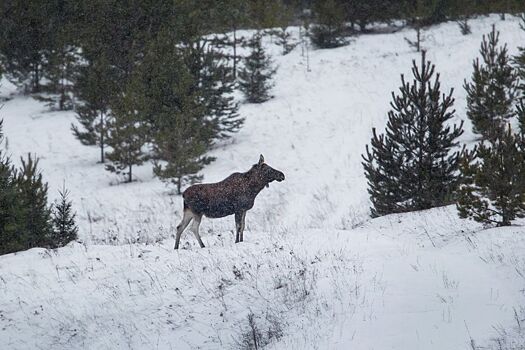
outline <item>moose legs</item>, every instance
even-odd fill
[[[245,221],[246,211],[243,211],[235,213],[236,232],[236,236],[235,243],[238,243],[243,241],[243,233],[245,226]]]
[[[191,230],[192,230],[201,248],[205,247],[199,234],[199,228],[202,218],[202,214],[197,214],[193,213],[189,208],[184,210],[183,218],[181,222],[177,227],[176,240],[174,249],[178,249],[179,247],[180,240],[182,233],[193,219]]]
[[[205,246],[203,243],[199,234],[199,228],[201,221],[202,217],[202,213],[201,215],[194,215],[193,220],[194,218],[191,229],[193,232],[201,248],[204,248]]]

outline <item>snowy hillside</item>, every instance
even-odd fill
[[[80,145],[70,131],[74,112],[51,112],[39,101],[17,94],[13,86],[4,80],[0,89],[1,98],[8,98],[0,112],[13,160],[29,152],[39,155],[41,168],[53,199],[64,183],[71,193],[78,216],[80,242],[54,251],[36,249],[0,257],[0,349],[221,349],[242,348],[243,338],[251,333],[249,315],[272,349],[469,349],[488,346],[504,331],[519,344],[525,344],[525,337],[515,330],[525,315],[525,238],[522,226],[484,230],[479,225],[458,218],[454,206],[369,220],[369,201],[360,158],[374,128],[384,128],[392,90],[398,90],[401,73],[410,74],[411,60],[420,58],[403,39],[415,34],[407,29],[396,33],[357,36],[346,48],[310,51],[310,72],[306,68],[306,59],[299,46],[287,56],[280,56],[280,49],[265,37],[267,47],[279,67],[272,100],[260,105],[243,104],[239,112],[247,119],[244,128],[230,140],[218,145],[211,155],[218,159],[204,170],[204,182],[218,181],[235,171],[246,171],[263,153],[269,165],[286,173],[286,182],[273,183],[258,196],[254,209],[248,212],[244,243],[234,245],[233,217],[203,221],[200,231],[207,248],[201,250],[190,232],[182,235],[182,250],[173,251],[173,234],[181,216],[182,200],[152,175],[151,164],[137,169],[137,183],[125,184],[98,164],[99,149]],[[501,20],[494,16],[472,21],[472,35],[462,37],[456,23],[441,24],[426,32],[424,44],[445,88],[455,88],[457,121],[466,119],[463,80],[469,78],[482,36],[495,23],[512,55],[525,39],[516,19]],[[473,140],[469,122],[465,120],[464,143]]]

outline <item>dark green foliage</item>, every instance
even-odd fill
[[[18,198],[18,193],[16,187],[16,172],[11,163],[9,158],[7,157],[0,150],[0,255],[12,252],[20,249],[17,240],[17,229],[19,221],[19,216],[18,216],[20,204]],[[3,143],[2,125],[2,121],[0,121],[0,144]]]
[[[54,203],[52,215],[53,228],[53,232],[51,236],[50,243],[51,248],[56,248],[64,246],[70,242],[77,239],[78,228],[75,222],[75,217],[76,215],[73,210],[71,201],[68,200],[69,192],[64,188],[59,192],[60,198]]]
[[[225,99],[221,102],[217,93],[221,89],[214,70],[205,70],[214,66],[207,66],[209,57],[201,56],[204,52],[199,47],[193,46],[184,48],[176,47],[168,35],[160,35],[149,50],[140,73],[143,86],[144,101],[143,110],[145,115],[151,116],[154,166],[154,174],[165,181],[175,185],[179,194],[184,183],[191,183],[201,178],[197,173],[213,159],[204,155],[214,138],[222,132],[227,133],[230,127],[236,128],[233,121],[236,117],[236,105],[228,105],[233,101]],[[233,123],[220,124],[222,118]],[[171,63],[159,66],[158,61]],[[193,62],[190,68],[186,63]],[[234,109],[223,108],[229,106]],[[209,97],[204,99],[205,94]]]
[[[316,0],[314,3],[313,10],[315,18],[315,24],[311,25],[310,36],[313,44],[318,48],[333,48],[345,45],[347,42],[345,35],[345,14],[344,9],[341,3],[335,0]]]
[[[213,50],[209,42],[200,39],[195,41],[186,43],[177,54],[182,56],[185,64],[191,76],[191,81],[192,87],[189,91],[196,91],[203,109],[199,108],[198,111],[206,116],[203,120],[203,126],[211,131],[206,137],[211,140],[228,138],[242,126],[244,119],[239,116],[238,111],[238,103],[235,102],[233,95],[235,83],[231,69],[227,66],[227,62],[221,54]]]
[[[24,86],[32,92],[38,92],[40,89],[40,81],[42,77],[43,66],[46,58],[51,47],[49,27],[46,22],[50,19],[45,14],[52,15],[51,7],[49,2],[44,0],[27,1],[23,0],[0,1],[0,21],[1,25],[0,36],[0,53],[2,57],[2,62],[6,70],[7,76],[13,82]]]
[[[38,159],[35,160],[29,153],[27,159],[21,158],[21,168],[17,173],[14,181],[17,192],[18,203],[17,218],[16,241],[17,244],[15,250],[23,250],[35,247],[45,247],[49,246],[49,240],[53,230],[51,219],[51,212],[47,200],[47,194],[48,186],[43,180],[42,175],[38,169]]]
[[[140,112],[143,102],[140,92],[141,87],[136,80],[131,80],[123,93],[112,101],[110,106],[112,115],[111,121],[107,125],[107,145],[111,147],[110,151],[106,153],[106,157],[109,162],[105,167],[108,171],[125,176],[125,182],[133,182],[133,166],[142,165],[148,158],[145,152],[144,147],[147,141],[148,129],[144,117]]]
[[[471,83],[465,82],[465,88],[467,92],[467,114],[473,125],[473,131],[478,134],[485,140],[491,140],[498,136],[502,131],[510,118],[514,116],[513,106],[516,96],[516,92],[518,81],[516,72],[511,64],[506,45],[499,47],[499,34],[493,25],[492,31],[488,36],[484,36],[480,51],[482,58],[482,64],[478,58],[474,62],[474,70]]]
[[[249,45],[251,49],[250,55],[244,59],[244,66],[242,70],[239,74],[239,85],[241,90],[244,94],[248,102],[253,103],[261,103],[267,101],[272,97],[269,92],[273,85],[271,80],[276,70],[272,66],[273,64],[270,58],[265,53],[261,42],[262,38],[259,34],[256,34],[250,41]]]
[[[509,125],[506,130],[498,135],[491,143],[481,142],[478,146],[476,153],[477,158],[474,162],[464,161],[461,167],[462,183],[460,187],[457,207],[461,218],[471,218],[479,222],[501,226],[509,226],[514,219],[525,217],[525,139],[522,133],[514,135]]]
[[[519,90],[521,98],[525,98],[525,47],[518,47],[519,53],[514,59],[519,80]],[[521,21],[520,23],[520,27],[525,33],[525,13],[520,16]]]
[[[75,93],[77,97],[81,102],[77,109],[77,118],[81,128],[74,124],[72,126],[72,131],[82,144],[87,145],[98,145],[100,148],[100,162],[105,163],[105,150],[107,134],[107,125],[110,119],[109,112],[110,102],[113,96],[119,91],[117,75],[115,71],[110,65],[108,60],[103,55],[96,58],[84,66],[79,67],[79,72],[75,86]]]
[[[346,14],[346,18],[353,24],[351,25],[358,24],[360,32],[365,32],[367,25],[373,22],[388,22],[392,19],[399,18],[402,13],[402,1],[396,0],[355,0],[343,2]]]
[[[412,83],[406,82],[403,76],[399,95],[392,94],[391,110],[388,115],[388,120],[385,135],[378,135],[374,129],[370,148],[367,146],[363,164],[369,187],[369,192],[373,206],[371,209],[373,217],[394,213],[425,209],[448,204],[453,200],[458,181],[457,175],[462,152],[451,152],[457,145],[457,138],[463,133],[462,125],[449,125],[454,116],[452,91],[447,95],[441,95],[439,74],[434,75],[435,67],[425,60],[424,51],[419,68],[414,61],[412,71],[415,79]]]
[[[287,27],[282,27],[281,29],[276,32],[277,40],[277,44],[283,47],[282,55],[286,55],[292,51],[297,45],[296,43],[291,42],[291,33],[287,31]]]

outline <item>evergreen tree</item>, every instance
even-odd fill
[[[525,98],[525,47],[518,47],[519,53],[514,59],[519,80],[519,93],[521,98]],[[525,13],[520,16],[520,27],[525,33]]]
[[[464,85],[467,92],[467,115],[473,123],[473,131],[481,136],[485,140],[491,140],[498,136],[502,131],[510,118],[514,117],[514,103],[516,96],[517,82],[517,75],[511,64],[506,45],[498,48],[499,40],[499,34],[493,25],[492,31],[487,37],[483,35],[483,40],[480,51],[483,62],[482,64],[478,58],[473,62],[474,70],[471,82]]]
[[[125,176],[125,182],[129,183],[133,181],[133,166],[142,165],[148,158],[144,151],[144,147],[147,141],[148,129],[144,120],[144,116],[140,114],[140,109],[143,103],[140,87],[136,81],[131,80],[123,93],[112,101],[111,106],[112,120],[107,125],[107,145],[111,147],[110,151],[106,153],[106,158],[110,163],[106,165],[106,170]]]
[[[43,66],[50,48],[50,39],[49,26],[46,24],[49,19],[48,14],[52,13],[49,2],[44,0],[26,1],[22,0],[0,1],[0,21],[1,25],[0,36],[0,55],[8,77],[13,82],[19,85],[25,86],[30,92],[39,92],[41,83]]]
[[[17,250],[23,250],[35,247],[47,247],[53,229],[51,219],[51,212],[47,200],[48,185],[43,180],[41,172],[38,169],[38,159],[34,159],[29,153],[26,161],[21,157],[21,169],[16,173],[15,183],[18,194],[19,204],[18,220],[16,232],[18,243]]]
[[[409,24],[414,28],[416,32],[416,36],[415,40],[410,39],[405,37],[406,42],[418,52],[422,51],[422,47],[421,45],[424,40],[423,33],[423,29],[431,23],[431,17],[434,12],[435,6],[435,0],[415,0],[411,1],[407,1],[407,3],[405,6],[406,15],[409,21]]]
[[[218,133],[223,131],[226,133],[233,124],[226,124],[222,130],[220,121],[236,112],[236,107],[232,110],[225,108],[232,100],[220,100],[220,83],[212,71],[203,69],[208,62],[206,58],[200,56],[198,47],[187,48],[175,46],[169,36],[164,33],[157,38],[148,51],[141,69],[141,79],[144,83],[143,89],[144,97],[144,114],[151,116],[154,168],[154,173],[162,180],[175,185],[179,194],[184,183],[192,183],[201,178],[197,173],[214,159],[204,156]],[[171,63],[159,66],[158,61]],[[185,62],[192,62],[191,67]]]
[[[75,222],[75,217],[76,215],[73,211],[71,201],[68,200],[69,192],[64,187],[59,193],[61,198],[55,202],[53,207],[52,220],[54,229],[50,241],[50,245],[52,248],[56,248],[64,246],[70,242],[77,239],[78,228]]]
[[[345,16],[343,7],[337,0],[316,0],[314,3],[313,10],[315,17],[315,24],[311,26],[310,36],[313,44],[319,48],[333,48],[345,45],[347,41],[344,35],[345,27]]]
[[[345,11],[347,15],[347,19],[351,22],[353,27],[357,23],[361,32],[365,32],[368,24],[379,21],[382,22],[388,22],[392,19],[400,16],[402,7],[401,5],[402,1],[396,0],[355,0],[351,1],[345,1]]]
[[[454,117],[452,89],[448,95],[442,95],[438,73],[434,77],[435,67],[425,60],[425,52],[423,51],[419,68],[413,61],[412,72],[414,76],[414,82],[406,82],[404,76],[401,76],[402,84],[399,95],[392,94],[391,110],[388,115],[388,121],[385,134],[379,136],[374,129],[370,148],[367,146],[363,164],[369,187],[369,192],[373,206],[371,209],[373,217],[394,213],[425,209],[448,204],[452,201],[458,182],[458,170],[462,152],[451,152],[457,145],[457,138],[463,133],[462,124],[450,126],[450,120]]]
[[[100,148],[100,159],[101,163],[105,163],[105,150],[107,135],[107,125],[110,121],[109,108],[111,99],[120,88],[117,88],[117,75],[114,69],[113,70],[105,56],[101,56],[90,62],[85,66],[80,67],[75,86],[75,93],[81,103],[77,108],[77,119],[82,128],[72,123],[72,129],[73,133],[83,145],[98,145]]]
[[[8,157],[3,154],[0,149],[0,255],[20,250],[17,233],[17,229],[19,222],[20,203],[16,186],[16,171],[13,167]],[[0,119],[0,145],[3,141],[2,126],[2,122]]]
[[[197,109],[205,115],[203,127],[209,128],[210,132],[207,137],[211,140],[227,138],[239,130],[245,120],[238,115],[238,104],[234,99],[233,95],[235,83],[232,72],[227,65],[223,56],[219,53],[212,49],[208,42],[199,38],[182,46],[179,54],[183,57],[184,63],[192,76],[192,86],[191,90],[197,92],[203,110]]]
[[[271,88],[273,85],[271,80],[276,70],[272,66],[272,61],[266,54],[262,45],[262,42],[260,34],[256,34],[250,41],[251,52],[249,56],[245,58],[243,70],[239,73],[239,85],[241,90],[245,95],[248,102],[253,103],[261,103],[267,101],[272,97],[269,93]]]
[[[238,46],[244,43],[244,37],[238,37],[238,31],[242,25],[247,23],[248,2],[241,0],[218,0],[214,7],[219,25],[226,31],[232,32],[230,34],[218,35],[214,37],[213,45],[220,49],[227,48],[231,48],[231,53],[225,54],[225,57],[231,60],[232,64],[232,70],[233,78],[237,79],[237,65],[241,59],[238,53]]]
[[[501,226],[509,226],[514,219],[525,217],[525,140],[523,132],[515,136],[509,126],[489,143],[481,142],[478,146],[476,153],[477,158],[474,162],[464,161],[461,166],[462,182],[460,187],[457,207],[461,218],[471,218],[479,222]]]

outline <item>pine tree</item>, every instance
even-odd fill
[[[13,167],[9,158],[0,151],[0,255],[20,250],[17,229],[19,222],[20,202],[16,186],[16,171]],[[3,141],[2,126],[3,122],[0,119],[0,145]]]
[[[450,121],[454,116],[452,92],[442,96],[438,73],[434,79],[435,66],[426,61],[423,50],[420,67],[414,60],[412,71],[415,80],[411,83],[406,81],[401,75],[402,84],[399,95],[392,94],[391,110],[388,115],[388,121],[385,134],[379,136],[374,128],[370,148],[367,146],[363,164],[373,206],[371,209],[373,217],[394,213],[425,209],[448,204],[453,200],[458,181],[457,175],[462,152],[452,150],[457,144],[457,138],[463,133],[462,124],[450,126]]]
[[[229,137],[240,129],[244,121],[238,114],[238,104],[235,100],[233,95],[235,83],[231,69],[227,65],[224,58],[220,53],[216,52],[208,42],[199,38],[195,41],[186,43],[181,49],[179,53],[183,58],[185,64],[193,78],[191,82],[193,86],[190,90],[198,92],[201,105],[205,108],[201,112],[206,116],[204,119],[205,127],[210,130],[209,139],[224,139]]]
[[[519,91],[521,99],[525,98],[525,47],[518,47],[519,53],[514,59],[519,80]],[[525,33],[525,13],[520,16],[520,27]]]
[[[53,208],[52,219],[54,229],[50,241],[50,245],[52,248],[56,248],[64,246],[70,242],[77,239],[78,229],[75,220],[76,215],[73,211],[71,202],[68,198],[70,192],[64,188],[59,193],[60,199],[55,201]]]
[[[311,31],[310,36],[313,44],[319,48],[333,48],[346,45],[347,41],[344,35],[345,25],[345,21],[344,10],[341,4],[335,0],[315,0],[313,10],[315,17],[315,24],[311,26]]]
[[[474,62],[474,71],[472,77],[472,82],[464,84],[467,94],[467,115],[473,123],[473,131],[481,136],[485,140],[491,140],[498,136],[502,131],[510,118],[514,117],[514,103],[516,96],[517,82],[517,75],[511,64],[506,45],[499,47],[499,34],[493,25],[492,32],[487,36],[483,36],[483,40],[480,51],[483,62],[482,64],[478,58]]]
[[[41,172],[38,169],[38,159],[34,159],[29,153],[26,161],[21,157],[21,167],[17,174],[15,180],[20,206],[19,204],[18,220],[16,232],[19,243],[20,244],[17,250],[28,249],[34,247],[47,247],[49,244],[49,238],[52,233],[51,211],[48,205],[47,198],[48,185],[43,180]]]
[[[80,67],[78,76],[75,85],[75,94],[81,103],[77,108],[77,119],[80,124],[81,128],[73,123],[71,126],[73,133],[83,145],[98,145],[100,148],[100,162],[105,163],[105,150],[107,135],[107,125],[110,121],[109,108],[110,102],[115,93],[118,92],[117,83],[117,76],[105,56],[101,56],[90,62],[85,66]]]
[[[162,33],[152,44],[145,58],[140,72],[144,96],[144,114],[153,117],[150,121],[155,175],[165,182],[174,184],[179,194],[184,183],[192,183],[201,178],[197,173],[214,159],[204,155],[212,143],[214,138],[222,132],[227,133],[234,124],[224,124],[222,130],[220,121],[236,114],[236,105],[230,105],[230,99],[221,100],[220,82],[214,72],[205,69],[209,63],[197,46],[179,47],[174,45],[168,33]],[[168,65],[159,65],[158,61],[171,63]]]
[[[131,80],[128,84],[124,92],[113,100],[110,106],[111,107],[112,119],[107,125],[107,145],[111,147],[111,151],[106,152],[106,158],[110,163],[105,165],[107,170],[126,177],[125,183],[133,182],[133,166],[137,166],[141,165],[149,158],[145,152],[144,147],[148,139],[148,128],[145,122],[144,117],[140,112],[142,104],[141,88],[135,80]]]
[[[415,40],[410,39],[405,37],[405,41],[418,52],[422,51],[422,43],[424,40],[423,29],[431,23],[431,18],[435,8],[436,0],[414,0],[408,2],[405,7],[406,15],[409,20],[410,25],[414,28],[416,32],[416,36]]]
[[[472,162],[464,161],[461,166],[462,182],[460,187],[457,206],[461,218],[471,218],[479,222],[501,226],[508,226],[517,218],[525,217],[525,138],[523,132],[515,136],[509,125],[505,130],[490,142],[482,142],[478,145],[476,153],[476,160]]]
[[[401,5],[402,1],[396,0],[354,0],[345,2],[345,11],[347,15],[347,19],[351,22],[353,26],[357,24],[361,32],[365,32],[367,25],[373,22],[388,22],[394,18],[400,18],[402,7]]]
[[[49,19],[48,14],[52,13],[49,2],[42,0],[29,1],[21,0],[13,0],[11,1],[1,1],[0,6],[0,21],[1,25],[0,36],[0,54],[8,79],[32,92],[40,92],[43,66],[50,48],[50,35],[47,23]]]
[[[213,42],[214,46],[219,49],[230,48],[231,52],[223,56],[231,60],[232,64],[232,75],[235,80],[237,77],[237,65],[241,59],[238,53],[238,47],[244,44],[244,38],[238,36],[238,31],[247,21],[248,2],[241,0],[218,0],[215,5],[216,17],[220,27],[224,28],[224,30],[232,33],[230,34],[216,35]]]
[[[272,97],[269,93],[273,85],[271,80],[276,69],[272,67],[272,61],[266,54],[262,45],[262,42],[260,34],[256,34],[250,41],[251,52],[249,56],[244,59],[244,67],[239,74],[239,85],[241,90],[244,94],[248,102],[253,103],[261,103],[267,101]]]

